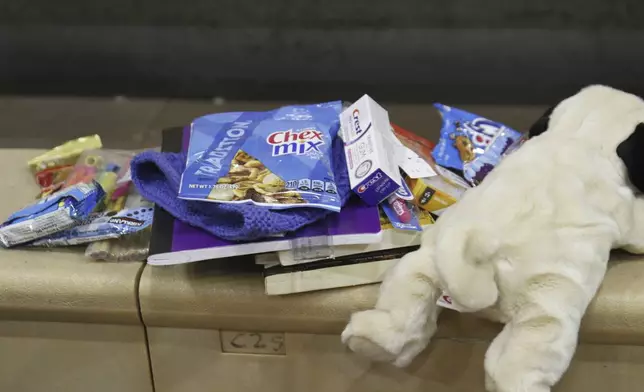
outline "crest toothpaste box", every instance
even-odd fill
[[[343,139],[345,143],[345,152],[350,180],[350,184],[353,190],[357,194],[369,205],[376,205],[386,199],[401,186],[402,180],[391,143],[392,134],[387,111],[366,94],[352,105],[342,112],[340,117]]]

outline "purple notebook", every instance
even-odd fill
[[[330,215],[325,220],[308,226],[296,232],[279,237],[250,242],[233,242],[224,240],[202,230],[176,220],[159,207],[156,208],[148,263],[152,265],[170,265],[260,253],[290,250],[295,242],[305,238],[320,237],[328,239],[329,244],[338,245],[347,245],[377,243],[381,237],[381,231],[378,208],[364,204],[358,197],[352,197],[340,213]],[[165,130],[163,136],[163,151],[174,152],[187,149],[189,138],[189,128]]]

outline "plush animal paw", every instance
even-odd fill
[[[374,309],[360,312],[353,315],[350,322],[342,333],[342,342],[348,346],[351,350],[375,361],[389,362],[399,367],[405,367],[413,360],[416,355],[426,347],[429,337],[419,339],[417,335],[411,333],[395,323],[391,313],[386,311]]]
[[[364,356],[376,361],[389,362],[394,362],[400,353],[400,346],[394,342],[400,340],[394,327],[389,313],[381,310],[367,310],[353,315],[350,322],[342,333],[342,342],[348,346],[351,350]]]

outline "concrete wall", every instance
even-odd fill
[[[425,0],[374,1],[359,0],[307,1],[283,0],[264,1],[192,0],[177,2],[113,0],[107,4],[79,0],[28,2],[5,0],[0,8],[0,93],[128,95],[191,97],[225,96],[231,99],[287,99],[316,100],[340,97],[351,100],[365,91],[387,100],[424,102],[436,100],[476,103],[531,103],[548,104],[589,83],[605,83],[644,94],[644,52],[637,49],[644,38],[644,3],[632,0],[611,3],[604,1],[447,1]]]

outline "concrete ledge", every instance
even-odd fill
[[[234,330],[250,330],[320,334],[337,334],[342,331],[352,312],[373,307],[379,286],[375,285],[278,297],[266,296],[263,290],[263,282],[259,271],[251,271],[251,267],[234,272],[222,270],[217,262],[203,262],[197,264],[167,267],[145,266],[140,285],[140,301],[144,321],[147,326]],[[581,341],[587,343],[644,345],[644,290],[640,290],[644,279],[644,258],[615,254],[604,283],[597,297],[590,307],[582,328]],[[448,338],[489,340],[499,332],[501,326],[467,315],[446,311],[441,315],[438,337]]]

